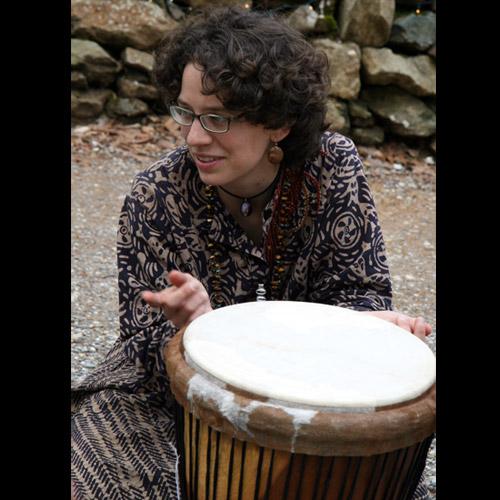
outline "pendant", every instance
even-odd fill
[[[250,215],[252,211],[252,207],[250,202],[248,199],[244,199],[240,207],[240,213],[245,217],[246,217]]]

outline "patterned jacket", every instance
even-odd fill
[[[177,331],[160,310],[151,307],[142,300],[140,292],[144,290],[160,290],[168,286],[167,272],[174,269],[191,273],[204,284],[211,298],[215,295],[211,282],[209,261],[213,251],[208,248],[208,240],[215,241],[219,257],[222,306],[255,300],[258,283],[269,283],[270,265],[266,260],[263,248],[253,243],[238,225],[216,196],[210,214],[207,208],[208,201],[203,184],[185,146],[171,151],[135,178],[130,195],[126,197],[119,220],[118,245],[120,338],[103,365],[86,380],[81,389],[92,390],[111,386],[137,390],[145,383],[154,379],[165,389],[165,369],[161,353],[165,344]],[[279,298],[285,300],[325,303],[358,310],[379,310],[392,309],[391,283],[385,255],[385,248],[374,204],[357,150],[351,140],[337,133],[325,132],[322,138],[321,153],[304,166],[305,188],[312,208],[307,218],[286,243],[286,259],[288,263]],[[272,211],[276,202],[274,197],[263,210],[263,241],[269,229]],[[292,228],[297,221],[304,207],[299,207],[291,223]]]

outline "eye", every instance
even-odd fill
[[[211,114],[207,114],[202,117],[204,127],[210,131],[217,132],[227,132],[229,125],[229,119],[223,116],[219,115]]]
[[[227,120],[227,118],[220,115],[210,114],[206,117],[212,122],[221,124],[226,122]]]
[[[181,107],[174,104],[170,106],[170,112],[172,117],[175,121],[181,125],[189,126],[193,122],[194,116],[191,111]]]
[[[182,116],[192,116],[193,114],[192,112],[186,109],[179,107],[176,108],[177,113],[181,115]]]

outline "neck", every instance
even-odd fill
[[[253,183],[253,185],[238,189],[231,186],[217,186],[219,197],[228,208],[236,208],[241,209],[242,203],[251,205],[251,211],[261,211],[271,199],[279,177],[279,166],[272,173],[272,178],[267,178],[259,182]]]
[[[238,183],[228,184],[221,186],[217,186],[218,190],[223,192],[225,191],[230,193],[233,197],[244,198],[253,198],[255,199],[260,198],[260,193],[263,196],[270,190],[279,173],[279,165],[267,169],[258,179],[251,179],[249,183],[242,180]]]

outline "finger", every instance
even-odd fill
[[[152,306],[166,308],[170,309],[180,307],[187,298],[197,290],[196,279],[191,282],[189,281],[179,288],[176,286],[171,286],[159,292],[146,291],[142,292],[142,297],[146,302]]]
[[[180,288],[192,286],[194,292],[182,302],[182,304],[173,311],[170,319],[179,327],[185,326],[195,319],[197,317],[212,310],[208,294],[202,284],[197,280],[193,280],[192,283],[187,283]]]
[[[167,277],[170,282],[173,286],[180,287],[192,277],[190,274],[181,272],[176,270],[173,270],[168,273]]]
[[[413,334],[422,340],[425,340],[426,324],[423,318],[419,317],[415,319],[413,327]]]
[[[144,301],[145,301],[150,305],[154,307],[162,307],[163,297],[161,293],[161,292],[144,291],[140,294]]]
[[[430,324],[426,323],[425,328],[425,336],[429,336],[432,332],[432,326]]]
[[[168,305],[168,296],[167,292],[171,293],[174,287],[158,292],[154,292],[146,291],[142,293],[142,297],[150,306],[159,308],[164,315],[166,319],[171,319],[172,315],[175,314],[175,310],[172,310]]]
[[[411,320],[412,319],[407,316],[400,314],[395,318],[395,324],[400,327],[412,333],[412,324]]]
[[[183,308],[189,299],[194,295],[198,295],[203,296],[205,291],[203,287],[199,281],[193,279],[185,282],[182,286],[173,288],[172,293],[168,296],[167,307],[175,309],[179,308]]]
[[[398,315],[398,313],[389,310],[386,310],[382,311],[360,311],[360,313],[367,314],[392,323],[396,324],[396,319]]]

